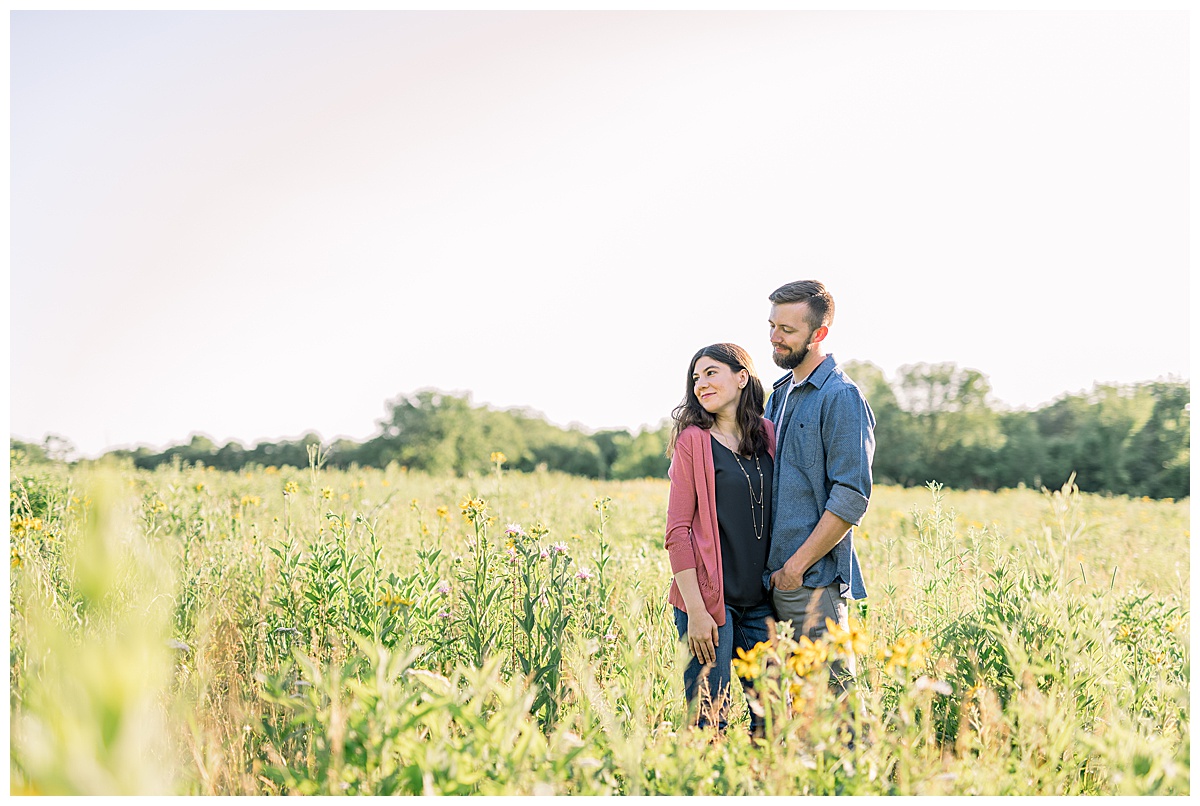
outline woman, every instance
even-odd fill
[[[667,600],[673,605],[676,625],[681,639],[686,639],[693,657],[683,676],[688,701],[699,706],[699,726],[715,723],[724,731],[731,692],[731,661],[737,648],[748,650],[760,641],[768,640],[767,619],[773,615],[763,576],[770,542],[771,496],[775,439],[773,423],[763,418],[764,391],[747,352],[735,344],[721,343],[700,349],[689,364],[686,395],[673,414],[674,425],[667,455],[671,456],[669,500],[665,541],[674,577]],[[761,718],[751,713],[751,731],[761,730]]]

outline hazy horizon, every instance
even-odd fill
[[[325,444],[342,439],[363,442],[379,434],[378,421],[384,418],[386,401],[397,397],[393,396],[380,403],[380,416],[374,423],[370,433],[326,433],[320,428],[307,428],[295,433],[246,437],[235,435],[220,437],[198,429],[164,443],[137,441],[121,444],[111,444],[105,447],[88,451],[75,444],[68,434],[51,430],[36,438],[15,434],[10,435],[12,439],[34,444],[42,444],[47,437],[56,436],[66,439],[75,446],[81,458],[93,459],[111,451],[122,450],[136,450],[143,447],[159,451],[175,446],[187,444],[193,436],[206,437],[219,447],[234,441],[247,449],[262,443],[277,443],[297,440],[310,433],[317,433]],[[500,411],[518,411],[544,419],[552,425],[565,429],[580,429],[587,433],[611,430],[627,430],[633,435],[645,430],[655,430],[670,421],[670,410],[655,422],[645,422],[634,425],[607,425],[595,426],[578,421],[563,422],[555,421],[534,405],[511,405],[499,406],[477,399],[474,393],[466,389],[436,389],[440,394],[467,395],[472,405]],[[1050,400],[1034,405],[1012,406],[989,395],[989,403],[999,411],[1037,411],[1065,397],[1088,394],[1097,387],[1112,385],[1131,385],[1127,383],[1098,381],[1086,389],[1064,391]],[[1182,377],[1161,376],[1157,378],[1131,382],[1133,385],[1160,382],[1181,382],[1190,384],[1190,380]],[[769,394],[773,376],[760,377]],[[432,387],[418,387],[400,395],[412,395]],[[884,373],[890,383],[895,381],[894,373]],[[781,377],[784,371],[780,370],[776,374]]]

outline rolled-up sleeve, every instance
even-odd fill
[[[698,505],[697,493],[694,478],[691,447],[682,436],[677,443],[668,472],[670,483],[665,541],[673,574],[696,566],[696,559],[691,537],[691,528]]]
[[[872,488],[871,465],[875,446],[873,432],[875,421],[868,405],[857,388],[850,387],[840,390],[830,401],[830,408],[822,419],[822,436],[826,459],[826,470],[831,487],[825,509],[854,525],[859,525],[867,510]]]

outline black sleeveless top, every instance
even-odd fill
[[[773,461],[766,450],[748,459],[735,455],[712,435],[716,504],[723,571],[724,597],[727,605],[746,607],[759,605],[768,598],[762,581],[770,544],[771,500]],[[757,503],[761,494],[762,506]],[[755,500],[751,501],[751,490]]]

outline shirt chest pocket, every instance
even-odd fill
[[[786,435],[790,457],[789,458],[801,467],[811,467],[815,465],[821,452],[821,448],[819,428],[815,422],[802,420],[798,415],[790,424]]]

